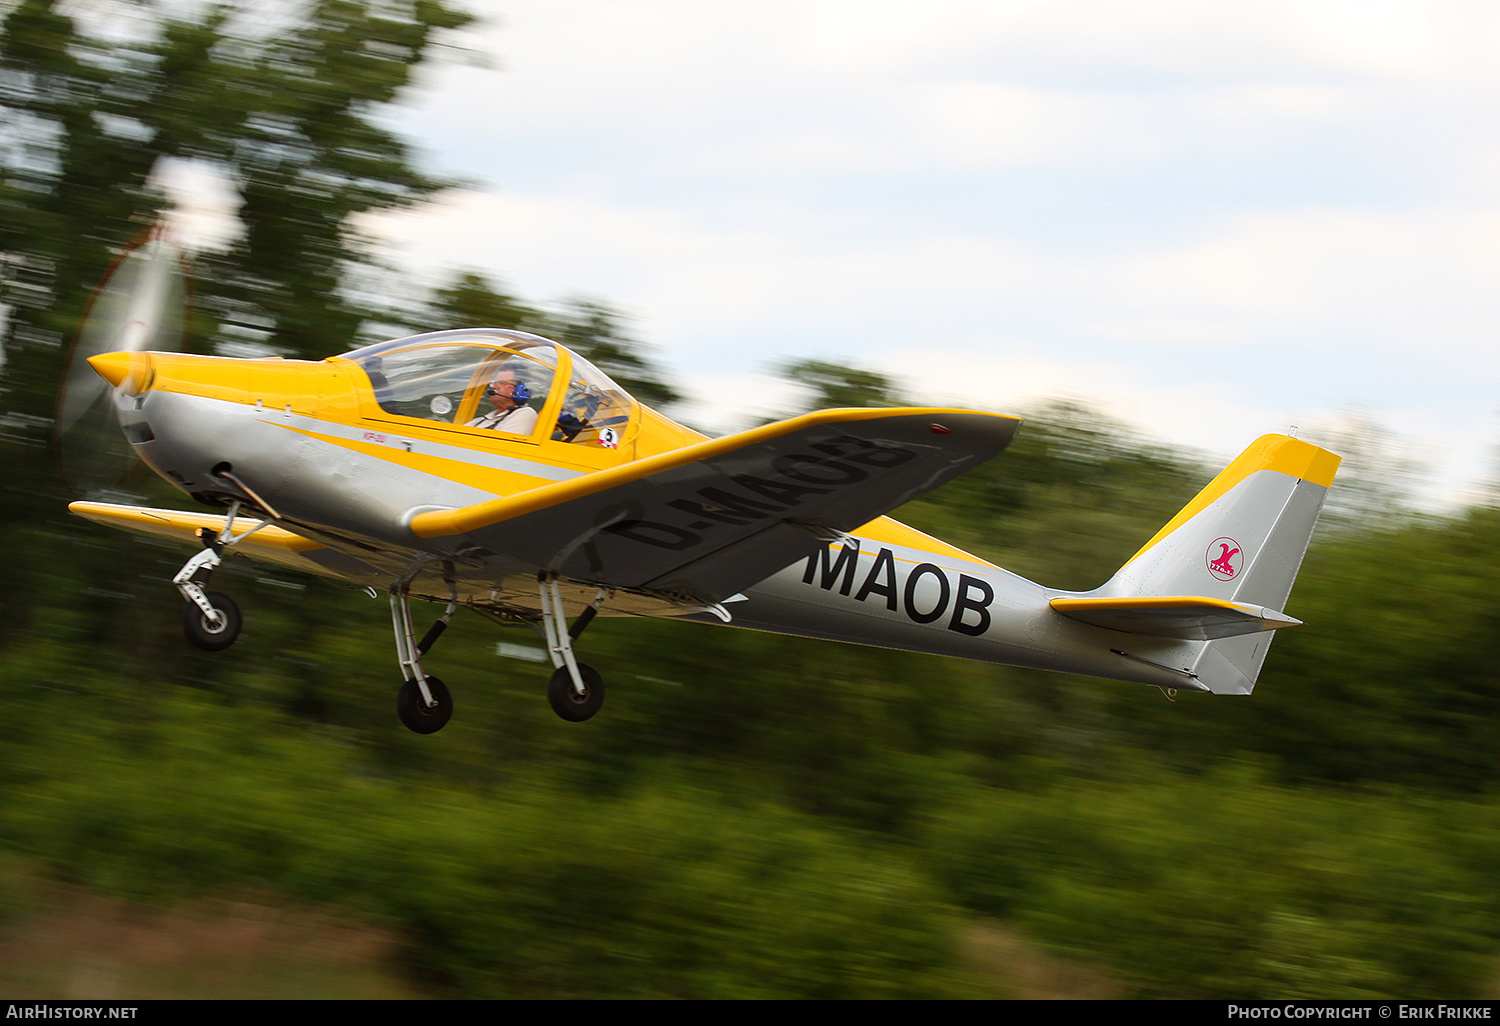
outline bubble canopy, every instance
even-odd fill
[[[501,329],[464,329],[424,334],[377,343],[341,355],[359,366],[370,380],[376,402],[385,414],[462,428],[611,449],[618,447],[635,419],[636,402],[623,388],[584,358],[541,336]]]

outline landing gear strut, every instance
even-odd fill
[[[544,572],[537,576],[544,634],[555,671],[548,684],[548,699],[554,711],[565,720],[577,723],[591,718],[603,704],[604,684],[599,672],[576,661],[571,646],[594,618],[610,593],[601,587],[594,600],[568,628],[557,576]],[[453,715],[453,698],[444,682],[424,672],[420,660],[445,629],[457,605],[457,592],[450,565],[445,565],[450,591],[448,608],[419,643],[416,639],[409,604],[410,577],[390,588],[390,600],[398,657],[404,681],[397,695],[397,712],[403,724],[416,733],[429,734],[440,730]]]
[[[447,724],[453,713],[453,700],[448,688],[439,678],[424,674],[420,659],[444,631],[456,607],[456,587],[450,579],[451,599],[444,614],[427,633],[420,642],[416,641],[411,617],[407,584],[393,586],[389,592],[398,659],[405,681],[397,695],[397,711],[402,723],[412,731],[423,734],[434,733]]]
[[[567,625],[557,576],[543,572],[538,578],[543,625],[549,653],[556,669],[548,684],[549,703],[558,716],[570,722],[583,722],[597,713],[604,700],[604,685],[601,675],[591,667],[576,662],[571,646],[596,615],[609,593],[607,589],[600,588],[593,603],[584,610],[575,621],[571,629]]]

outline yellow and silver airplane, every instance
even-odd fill
[[[885,516],[887,512],[1003,451],[1020,426],[1016,417],[944,408],[825,410],[711,440],[642,405],[582,356],[540,336],[498,329],[444,331],[382,342],[318,362],[210,357],[145,350],[164,335],[181,270],[171,248],[157,236],[128,254],[102,292],[79,352],[130,446],[151,468],[193,499],[226,512],[190,512],[81,501],[69,509],[95,522],[198,546],[173,581],[187,601],[184,624],[188,639],[211,651],[230,646],[242,622],[233,600],[208,588],[213,570],[229,552],[388,593],[402,678],[396,706],[403,724],[423,734],[441,729],[453,712],[451,693],[421,662],[459,605],[503,623],[539,628],[555,667],[547,697],[561,718],[581,722],[599,710],[605,692],[599,673],[575,658],[574,644],[595,615],[667,617],[1054,670],[1218,694],[1250,694],[1276,628],[1300,623],[1282,612],[1340,458],[1303,440],[1272,434],[1255,441],[1101,587],[1081,594],[1043,587]],[[419,640],[409,604],[413,597],[447,604],[439,621]],[[59,413],[63,432],[89,417],[74,387]]]

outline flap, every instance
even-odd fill
[[[1001,452],[1016,434],[1019,418],[951,409],[823,410],[464,509],[411,513],[409,529],[428,544],[460,560],[521,563],[603,586],[673,591],[708,603],[734,594],[818,550],[842,532],[851,531]]]
[[[1301,621],[1265,607],[1199,596],[1169,596],[1161,597],[1088,598],[1054,598],[1049,604],[1057,612],[1081,622],[1122,632],[1186,640],[1211,640],[1299,625]]]

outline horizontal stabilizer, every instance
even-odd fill
[[[1077,621],[1122,632],[1183,640],[1208,641],[1298,625],[1303,622],[1263,606],[1198,596],[1167,596],[1163,597],[1080,598],[1054,598],[1050,604],[1054,610]]]

